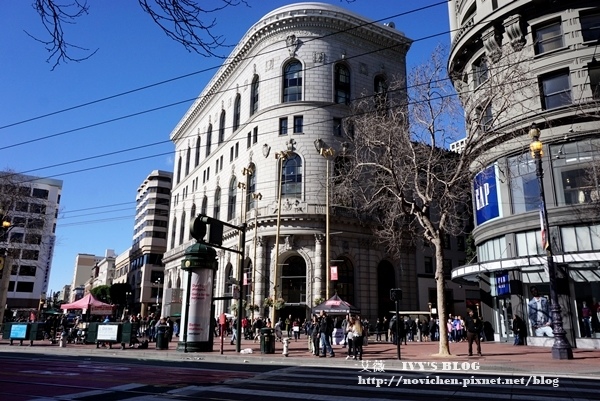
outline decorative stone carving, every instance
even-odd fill
[[[503,23],[506,32],[509,38],[513,50],[518,51],[522,50],[526,42],[521,26],[521,17],[518,13],[506,19]]]
[[[325,63],[325,61],[326,57],[325,52],[313,52],[313,62],[318,63]]]
[[[486,52],[488,59],[495,63],[499,61],[501,57],[502,53],[501,44],[501,38],[497,33],[495,27],[491,27],[485,31],[482,35],[482,39]]]
[[[286,146],[288,151],[295,151],[295,148],[296,142],[293,138],[287,141],[286,142]]]
[[[305,209],[306,211],[306,205],[299,200],[297,199],[292,202],[291,203],[290,199],[286,199],[284,203],[282,205],[282,211],[291,212],[289,211],[298,212],[304,212]]]
[[[285,235],[284,248],[286,250],[291,250],[295,248],[294,239],[294,235],[287,235],[286,237]]]
[[[359,62],[359,73],[363,75],[368,75],[368,68],[367,64],[361,62],[360,64]]]
[[[300,44],[300,42],[298,38],[294,35],[290,35],[286,37],[286,45],[288,49],[290,57],[294,57],[296,56],[296,52]]]
[[[266,67],[265,65],[266,71],[272,70],[274,66],[274,60],[272,59],[270,59],[266,61]]]

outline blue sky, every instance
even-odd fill
[[[75,45],[98,51],[86,61],[61,64],[52,71],[53,64],[46,63],[48,54],[43,45],[30,37],[24,31],[43,37],[43,27],[29,0],[4,2],[0,16],[0,128],[0,164],[0,168],[63,180],[63,190],[49,290],[56,291],[71,283],[76,253],[103,255],[106,249],[114,249],[118,255],[129,247],[132,239],[137,188],[150,171],[157,169],[173,171],[173,147],[168,135],[222,63],[219,58],[208,58],[190,52],[166,36],[140,8],[137,1],[89,1],[90,11],[75,24],[66,27],[67,40]],[[342,7],[373,20],[394,21],[396,28],[415,41],[408,54],[409,67],[424,62],[438,44],[449,45],[447,2],[426,0],[356,0],[350,3],[339,0],[321,1]],[[224,10],[214,15],[217,19],[216,33],[222,35],[227,43],[235,45],[249,28],[264,15],[276,8],[296,2],[280,0],[247,0],[249,7],[242,5]],[[192,76],[130,94],[43,118],[38,117],[188,74]],[[399,14],[439,3],[434,7],[404,15]],[[156,108],[160,110],[125,118],[121,118]],[[71,161],[93,157],[97,158],[75,164]],[[225,57],[232,50],[224,47],[220,52]],[[133,147],[143,147],[137,150],[122,152]],[[95,157],[113,152],[112,156]],[[57,167],[48,167],[61,163],[68,163]],[[75,52],[76,57],[88,54]]]

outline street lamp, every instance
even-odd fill
[[[6,242],[6,248],[0,248],[0,272],[2,273],[2,277],[0,280],[0,325],[4,320],[4,316],[8,301],[8,289],[10,281],[11,269],[6,262],[8,254],[8,233],[12,225],[5,214],[5,210],[0,206],[0,219],[1,223],[0,230],[0,243]]]
[[[293,155],[293,151],[285,150],[280,152],[275,152],[275,157],[279,164],[279,177],[277,197],[278,199],[276,231],[275,246],[275,257],[273,283],[273,306],[271,306],[271,323],[274,327],[275,321],[275,308],[274,304],[277,299],[278,273],[279,265],[279,243],[281,219],[282,195],[283,183],[283,178],[284,162]]]
[[[330,147],[320,138],[319,138],[314,141],[314,145],[319,154],[326,159],[326,235],[325,233],[326,241],[326,299],[330,298],[330,233],[330,204],[329,200],[330,184],[330,176],[329,157],[334,156],[334,150]]]
[[[161,279],[160,277],[156,280],[155,284],[157,285],[156,300],[156,311],[159,315],[160,316],[161,315],[160,304],[160,295],[161,283]]]
[[[551,243],[548,238],[549,236],[549,227],[547,211],[545,203],[545,196],[543,180],[542,153],[543,144],[540,140],[540,130],[534,122],[529,130],[529,134],[531,138],[530,148],[531,154],[536,163],[536,173],[539,185],[540,201],[540,212],[542,215],[542,246],[546,249],[548,270],[550,289],[552,322],[554,338],[554,343],[552,349],[552,355],[553,359],[573,359],[573,354],[571,346],[568,341],[563,326],[561,311],[561,307],[558,301],[558,296],[556,290],[556,268],[554,263]]]

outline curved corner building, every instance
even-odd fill
[[[554,257],[558,277],[556,287],[562,309],[564,327],[571,344],[578,347],[600,347],[600,269],[599,180],[598,159],[600,155],[600,8],[597,1],[450,0],[449,13],[453,32],[449,68],[450,76],[463,95],[463,104],[478,95],[498,70],[497,60],[510,55],[519,60],[519,67],[526,67],[529,75],[528,95],[523,102],[513,104],[494,125],[486,128],[507,139],[493,143],[478,139],[475,146],[485,146],[485,151],[479,160],[483,166],[474,185],[476,225],[473,236],[477,251],[477,261],[452,270],[452,279],[457,282],[465,280],[480,283],[480,297],[478,304],[485,320],[491,323],[489,335],[506,342],[512,336],[511,325],[513,316],[519,314],[528,324],[528,344],[552,345],[552,338],[536,336],[531,323],[530,290],[534,285],[544,297],[549,294],[546,248],[543,244],[540,220],[541,199],[536,164],[529,151],[529,129],[534,122],[541,132],[543,180],[549,229],[544,233]],[[484,112],[490,122],[497,111],[492,107]]]
[[[412,299],[416,299],[416,275],[389,258],[375,244],[369,232],[341,208],[330,206],[329,253],[327,247],[327,174],[334,172],[335,158],[343,149],[345,136],[342,120],[350,113],[349,102],[361,96],[368,96],[385,89],[386,81],[406,79],[405,60],[411,41],[392,26],[376,23],[338,7],[312,2],[289,5],[272,11],[251,27],[172,132],[171,138],[176,148],[167,251],[164,256],[166,288],[184,288],[186,280],[180,267],[185,249],[194,242],[189,233],[190,222],[200,213],[235,226],[247,225],[242,267],[237,252],[218,248],[218,267],[214,284],[214,297],[231,297],[239,280],[247,305],[257,305],[252,315],[270,316],[271,311],[263,305],[267,297],[284,298],[285,305],[276,315],[305,318],[314,305],[335,292],[374,320],[390,311],[389,290],[402,280],[412,289]],[[223,235],[223,248],[239,250],[240,231],[226,226]],[[216,314],[231,311],[232,300],[216,300]],[[328,270],[338,271],[326,290]],[[179,311],[162,310],[167,314]]]

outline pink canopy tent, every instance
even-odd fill
[[[88,294],[80,299],[72,303],[66,304],[61,304],[61,309],[67,310],[72,309],[90,309],[90,314],[113,314],[113,305],[108,304],[100,301],[94,298],[92,294]]]

